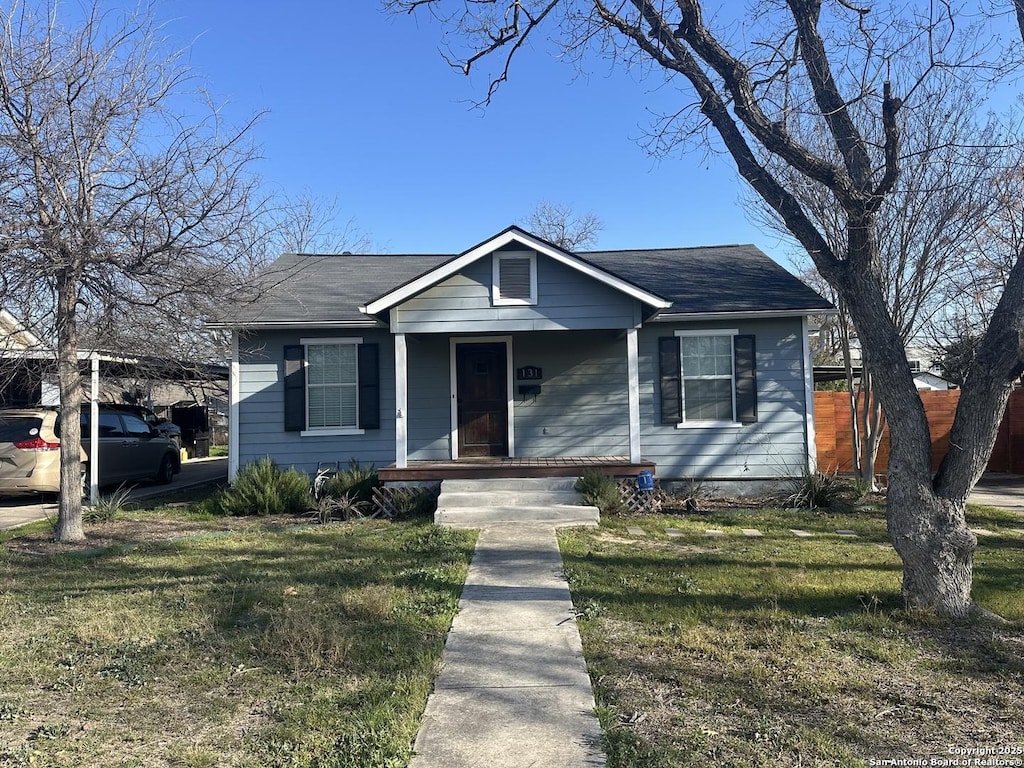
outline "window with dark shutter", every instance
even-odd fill
[[[673,339],[678,345],[677,351],[679,406],[678,412],[669,399],[674,393],[668,340],[660,338],[663,423],[669,423],[670,415],[679,414],[678,425],[715,426],[733,424],[749,424],[757,422],[756,350],[754,335],[741,335],[735,330],[708,329],[697,331],[676,331]]]
[[[379,343],[361,344],[358,339],[303,339],[304,344],[284,346],[284,418],[286,431],[338,433],[337,430],[380,429],[380,364]]]
[[[380,396],[379,345],[374,343],[359,344],[358,351],[358,360],[359,414],[358,427],[362,429],[380,429]]]
[[[284,347],[284,411],[285,431],[303,431],[306,426],[306,394],[304,361],[305,349],[303,345],[290,345]]]
[[[676,425],[682,421],[682,406],[680,370],[679,338],[673,337],[659,337],[659,370],[661,413],[661,424]]]
[[[756,360],[755,336],[751,335],[737,335],[734,340],[736,403],[736,420],[742,424],[757,423]]]

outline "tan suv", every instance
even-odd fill
[[[0,409],[0,494],[33,493],[58,493],[60,488],[60,442],[57,410],[45,408]],[[99,482],[101,486],[128,481],[152,479],[160,483],[169,483],[180,469],[180,453],[172,441],[154,432],[148,424],[132,414],[108,410],[101,406],[99,426],[100,473]],[[88,411],[84,411],[81,418],[83,441],[82,460],[87,463],[90,425]]]

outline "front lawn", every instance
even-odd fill
[[[472,554],[473,534],[436,528],[423,522],[278,525],[249,520],[238,530],[219,530],[232,521],[191,518],[185,509],[129,514],[138,526],[171,518],[189,537],[55,556],[28,546],[0,548],[0,766],[271,766],[405,766]],[[119,520],[111,530],[131,529],[133,520]]]
[[[1024,536],[1024,520],[994,509],[973,508],[969,524],[997,534],[980,538],[975,567],[975,595],[982,604],[1011,621],[1008,626],[945,626],[924,615],[907,615],[899,598],[900,564],[886,537],[884,515],[875,509],[842,515],[774,510],[720,512],[682,517],[605,518],[600,528],[562,531],[560,540],[612,768],[680,768],[684,766],[856,766],[887,758],[954,758],[956,748],[991,749],[989,757],[1024,761]],[[758,529],[763,537],[746,537],[741,529]],[[808,530],[814,536],[800,539],[790,529]],[[855,531],[856,538],[838,536],[836,530]]]

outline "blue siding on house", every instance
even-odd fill
[[[446,461],[451,458],[449,437],[451,424],[450,345],[448,336],[407,336],[408,366],[408,455],[410,460]]]
[[[346,464],[352,458],[379,466],[393,463],[395,442],[394,340],[386,330],[364,329],[348,331],[331,329],[322,331],[279,331],[242,334],[239,345],[240,376],[239,429],[239,467],[270,455],[279,464],[313,472],[320,461],[337,461]],[[363,435],[340,436],[302,436],[297,432],[284,432],[283,347],[299,343],[299,338],[329,338],[356,337],[367,343],[380,343],[381,430],[366,430]]]
[[[633,327],[640,322],[641,307],[639,302],[573,269],[546,257],[537,255],[538,304],[530,306],[493,306],[491,300],[492,258],[486,257],[391,310],[391,326],[395,333],[449,333],[472,332],[506,333],[520,331],[605,329]]]
[[[798,475],[803,471],[806,459],[806,436],[803,346],[801,320],[796,318],[758,321],[723,321],[676,324],[652,324],[639,332],[641,442],[643,458],[656,462],[658,476],[664,479],[706,478],[711,479],[748,480]],[[657,345],[659,336],[672,336],[675,330],[719,329],[736,328],[742,334],[754,334],[756,338],[756,359],[758,423],[741,426],[679,428],[661,424]]]
[[[642,456],[657,463],[657,475],[663,479],[698,478],[740,480],[799,475],[805,462],[804,377],[801,321],[797,319],[651,324],[639,332],[640,411]],[[395,460],[395,388],[393,335],[384,329],[332,330],[321,331],[272,331],[244,334],[240,341],[239,466],[269,455],[280,464],[313,471],[319,461],[347,462],[350,458],[384,467]],[[538,365],[544,373],[539,396],[519,396],[513,375],[515,455],[524,457],[627,455],[629,442],[626,341],[619,330],[512,332],[513,369]],[[680,329],[715,329],[732,328],[756,336],[758,422],[752,425],[682,429],[660,423],[657,339]],[[381,428],[360,435],[302,437],[299,433],[283,431],[283,346],[317,336],[327,338],[352,336],[380,344]],[[447,460],[450,456],[451,398],[451,341],[448,334],[407,334],[409,368],[408,451],[410,460]],[[455,331],[452,335],[471,342],[473,335]]]
[[[540,382],[522,382],[528,384],[540,383],[541,393],[536,397],[518,395],[517,384],[513,393],[514,403],[516,454],[523,457],[589,456],[628,455],[629,445],[627,353],[625,340],[619,332],[589,331],[568,333],[553,332],[515,335],[513,343],[514,367],[540,366],[544,376]]]

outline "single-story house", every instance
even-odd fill
[[[217,326],[232,330],[234,350],[230,385],[230,473],[264,456],[311,472],[323,461],[374,463],[386,481],[448,477],[484,467],[547,468],[595,464],[629,475],[646,466],[663,481],[700,479],[725,486],[798,475],[814,463],[813,373],[808,344],[808,317],[834,311],[827,301],[752,245],[572,253],[514,226],[456,255],[283,255],[266,270],[260,299]]]

